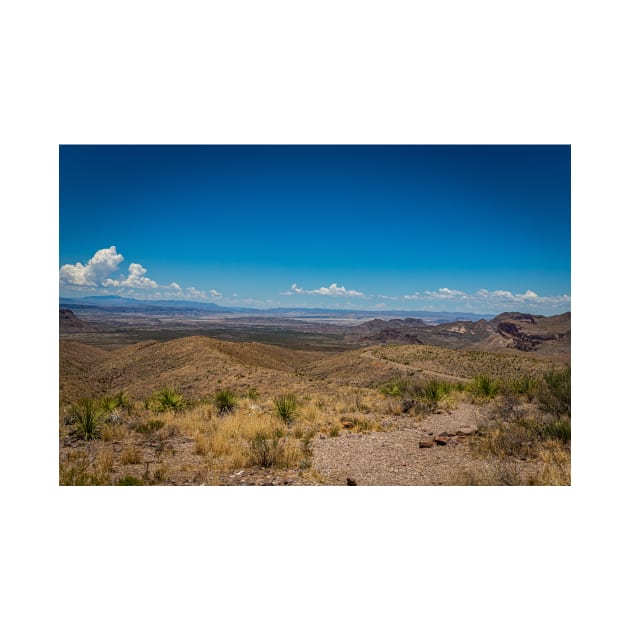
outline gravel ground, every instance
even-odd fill
[[[477,425],[480,417],[478,408],[468,404],[461,404],[456,410],[431,415],[421,421],[405,417],[389,419],[392,430],[368,434],[348,434],[338,437],[315,440],[312,467],[321,477],[324,483],[334,485],[348,485],[348,478],[358,485],[452,485],[454,476],[466,470],[480,467],[483,463],[471,457],[466,437],[456,437],[452,444],[419,449],[419,440],[430,439],[444,432],[455,434],[458,428]]]

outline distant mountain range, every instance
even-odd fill
[[[493,318],[495,314],[481,314],[465,312],[385,310],[381,311],[357,309],[312,308],[282,307],[263,309],[240,307],[226,307],[211,303],[182,300],[141,300],[116,296],[89,296],[80,298],[60,297],[59,303],[60,307],[73,309],[90,308],[99,308],[120,312],[163,312],[166,308],[179,312],[213,312],[227,314],[254,313],[271,317],[308,318],[334,317],[341,319],[384,317],[403,317],[421,318],[432,324],[456,321],[473,321]]]

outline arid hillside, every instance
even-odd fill
[[[548,317],[517,313],[503,313],[491,320],[465,321],[457,321],[431,326],[419,319],[394,319],[389,321],[378,319],[355,326],[349,333],[360,345],[389,344],[423,344],[455,349],[474,349],[498,352],[505,351],[514,351],[548,356],[561,355],[561,361],[567,361],[570,354],[571,313]]]
[[[323,353],[295,351],[254,342],[230,342],[195,336],[164,342],[149,341],[131,345],[109,352],[86,345],[65,341],[60,342],[60,379],[62,390],[62,401],[70,402],[82,397],[110,395],[123,391],[137,399],[145,398],[163,387],[174,387],[188,397],[199,399],[223,386],[245,391],[253,386],[263,391],[298,385],[300,379],[295,375],[305,366],[321,357]]]
[[[224,341],[203,336],[189,336],[163,341],[150,340],[107,350],[62,338],[60,347],[60,483],[67,485],[125,485],[258,484],[341,485],[570,484],[570,369],[562,354],[551,355],[501,346],[498,352],[440,347],[422,343],[374,345],[336,352],[294,350],[264,343]],[[494,324],[518,322],[519,335],[563,334],[566,322],[555,320],[556,330],[509,315]],[[448,324],[466,330],[466,321]]]

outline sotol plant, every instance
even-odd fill
[[[232,411],[236,406],[236,396],[231,390],[225,389],[216,392],[214,397],[214,401],[219,413],[228,413]]]
[[[71,411],[74,427],[73,433],[86,441],[100,437],[101,433],[104,412],[97,403],[90,399],[83,399],[78,404],[74,405]]]
[[[157,393],[157,410],[161,412],[169,410],[178,411],[183,409],[186,405],[186,401],[184,397],[173,390],[165,387]]]
[[[297,400],[295,395],[291,393],[287,393],[277,396],[274,400],[275,410],[280,419],[287,424],[290,424],[297,416]]]

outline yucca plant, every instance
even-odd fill
[[[231,390],[227,389],[223,389],[216,392],[214,397],[214,401],[219,413],[228,413],[232,411],[236,406],[236,396]]]
[[[495,398],[499,392],[500,388],[500,382],[488,375],[483,374],[475,376],[470,386],[470,391],[476,396],[483,398]]]
[[[287,424],[290,424],[297,416],[297,400],[295,395],[291,393],[284,393],[274,398],[274,402],[275,410],[280,419]]]
[[[72,407],[71,414],[74,426],[73,433],[84,440],[90,440],[100,437],[101,433],[104,412],[94,400],[90,399],[84,399]]]
[[[185,398],[174,390],[166,387],[158,392],[157,397],[157,411],[161,412],[169,410],[176,411],[182,410],[186,406],[186,402]]]
[[[420,393],[420,399],[436,404],[446,397],[450,390],[450,386],[446,383],[435,380],[430,380],[422,386]]]

